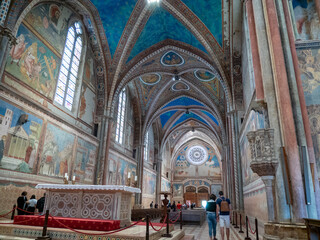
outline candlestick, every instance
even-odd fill
[[[131,172],[128,173],[128,178],[132,177],[131,176]]]
[[[75,181],[76,177],[77,176],[73,175],[72,180],[73,181]]]
[[[137,181],[137,176],[135,176],[134,181]]]

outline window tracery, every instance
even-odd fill
[[[126,93],[125,88],[120,92],[119,96],[118,113],[117,117],[116,132],[116,139],[114,140],[120,144],[124,143],[123,142],[124,124],[125,116],[126,98]]]

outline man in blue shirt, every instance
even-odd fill
[[[220,232],[222,240],[224,240],[224,227],[226,227],[226,232],[227,240],[231,239],[230,238],[230,223],[231,213],[230,215],[231,209],[231,204],[230,199],[224,197],[222,191],[220,191],[219,194],[220,197],[217,200],[217,212],[219,212],[219,214],[217,217],[218,220],[220,224]]]

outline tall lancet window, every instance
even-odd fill
[[[120,93],[119,97],[118,112],[117,118],[116,133],[116,142],[119,142],[117,143],[122,144],[123,143],[124,127],[125,114],[126,100],[126,94],[125,87]]]
[[[147,161],[148,161],[149,153],[149,132],[147,132],[145,136],[144,145],[144,160]]]
[[[54,101],[59,104],[71,111],[73,105],[75,93],[76,86],[78,77],[78,73],[81,56],[82,48],[82,30],[79,22],[75,22],[72,26],[70,26],[68,31],[62,59],[56,91]]]
[[[0,10],[0,25],[3,26],[4,26],[5,21],[9,8],[11,0],[3,0],[1,1]]]

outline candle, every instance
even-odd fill
[[[65,178],[67,179],[68,178],[68,174],[66,172],[65,174]]]
[[[131,176],[131,172],[128,173],[128,178],[132,177]]]
[[[135,176],[134,180],[137,181],[137,176]]]
[[[76,176],[74,175],[72,179],[72,181],[75,181]]]

